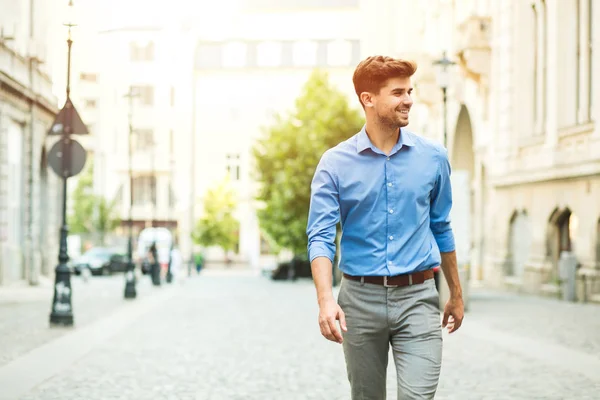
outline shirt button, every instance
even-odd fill
[[[391,214],[393,214],[394,210],[392,209],[390,209],[389,212]]]
[[[392,261],[388,261],[388,265],[392,265]]]
[[[391,160],[390,159],[390,157],[387,157],[387,161]]]
[[[394,185],[392,183],[388,183],[388,187],[392,187]]]
[[[389,240],[393,240],[394,237],[393,236],[389,236]]]

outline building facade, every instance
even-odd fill
[[[552,294],[559,292],[560,275],[558,266],[562,251],[573,253],[579,262],[577,298],[584,302],[600,295],[600,127],[597,122],[600,115],[600,103],[597,98],[600,88],[600,81],[596,75],[600,68],[600,26],[591,22],[600,19],[600,7],[592,0],[546,1],[493,3],[492,12],[496,29],[492,38],[494,49],[492,56],[491,80],[498,83],[491,93],[491,108],[494,128],[493,157],[496,163],[491,171],[493,201],[488,205],[490,228],[485,236],[490,245],[486,271],[492,279],[502,277],[505,284],[528,292]]]
[[[192,151],[195,158],[191,187],[196,191],[192,195],[189,223],[202,217],[205,192],[228,175],[238,195],[238,207],[236,215],[240,222],[239,251],[235,260],[260,268],[261,250],[262,235],[257,217],[256,187],[252,154],[253,144],[264,134],[263,130],[274,122],[273,115],[293,112],[295,99],[301,95],[302,88],[315,68],[327,71],[330,81],[347,95],[353,107],[360,108],[352,87],[352,74],[361,57],[361,34],[356,28],[360,23],[360,5],[358,1],[330,1],[308,2],[276,1],[244,1],[236,11],[226,10],[218,19],[222,29],[216,30],[209,25],[196,31],[198,39],[194,60],[194,77],[192,98],[194,123],[191,131],[194,135]],[[208,249],[207,258],[221,261],[224,255],[217,249]]]
[[[186,148],[185,142],[189,137],[189,102],[185,94],[191,80],[191,47],[189,43],[189,32],[184,32],[180,23],[153,7],[148,7],[142,2],[129,2],[121,5],[127,11],[122,15],[111,17],[112,8],[110,4],[89,4],[82,13],[82,51],[77,54],[74,64],[73,97],[91,133],[85,144],[94,159],[94,192],[116,204],[121,225],[114,234],[107,238],[107,245],[126,249],[131,202],[131,215],[134,238],[145,227],[166,227],[176,233],[180,216],[179,203],[183,197],[179,190],[186,191],[186,186],[176,186],[179,175],[188,175],[186,158],[182,160],[176,156]],[[144,13],[139,12],[139,7],[144,7]]]
[[[0,19],[0,285],[7,285],[25,280],[34,285],[41,279],[53,277],[54,268],[57,263],[62,194],[59,180],[47,165],[47,155],[54,142],[46,136],[57,112],[57,104],[50,77],[53,50],[50,41],[53,36],[51,12],[41,19],[41,15],[54,5],[50,2],[38,6],[31,1],[2,1]],[[66,50],[66,41],[62,43]]]
[[[579,264],[577,275],[577,300],[588,301],[597,298],[600,291],[600,169],[600,130],[597,123],[600,110],[595,94],[600,93],[600,82],[594,74],[600,67],[600,54],[596,50],[600,41],[600,27],[591,22],[600,18],[600,9],[593,0],[496,1],[480,0],[463,1],[435,0],[435,7],[406,2],[402,6],[402,13],[417,16],[404,27],[413,34],[411,44],[399,44],[382,50],[396,55],[416,58],[420,64],[416,79],[416,101],[426,106],[421,115],[428,122],[417,121],[419,131],[442,140],[444,124],[448,133],[447,145],[453,169],[455,198],[453,217],[460,263],[469,267],[471,280],[479,280],[489,285],[543,295],[558,296],[561,291],[560,258],[563,251],[574,254]],[[445,50],[455,64],[449,68],[452,78],[448,90],[447,114],[445,119],[434,63]],[[394,2],[382,1],[378,6],[393,9]]]

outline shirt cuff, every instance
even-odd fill
[[[322,256],[327,257],[332,263],[335,255],[335,249],[332,249],[324,243],[320,242],[315,242],[310,244],[308,249],[309,257],[311,263],[316,258]]]
[[[445,231],[447,232],[438,233],[434,235],[436,242],[440,251],[445,253],[455,251],[455,243],[454,236],[452,230]]]

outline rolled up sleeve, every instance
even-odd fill
[[[324,256],[328,258],[333,262],[336,249],[335,238],[336,240],[336,225],[339,221],[340,217],[340,211],[338,189],[335,177],[334,172],[329,166],[327,160],[327,152],[322,157],[316,169],[311,185],[311,193],[308,220],[306,233],[308,238],[308,253],[311,263],[316,257]]]
[[[453,232],[451,226],[450,213],[452,206],[452,191],[450,178],[451,170],[446,149],[439,149],[438,172],[436,182],[431,196],[430,213],[430,227],[440,251],[441,252],[451,252],[455,250],[455,242]]]

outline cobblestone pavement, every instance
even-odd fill
[[[52,281],[40,287],[20,288],[16,290],[12,288],[6,289],[0,298],[0,366],[1,366],[35,348],[69,332],[69,329],[54,329],[49,327],[49,317],[53,294]],[[71,283],[73,291],[72,299],[75,327],[81,327],[106,315],[116,309],[126,301],[123,297],[124,285],[124,278],[122,274],[109,276],[91,277],[86,283],[80,276],[71,276]],[[146,295],[153,289],[148,277],[143,276],[138,280],[137,293],[140,298]]]
[[[149,312],[141,316],[101,346],[97,347],[66,370],[32,389],[22,400],[47,399],[140,399],[199,399],[206,400],[233,399],[350,399],[341,347],[322,338],[318,330],[315,294],[311,281],[273,282],[263,277],[206,274],[188,280],[177,288],[177,293]],[[594,368],[600,366],[590,355],[597,355],[600,347],[600,307],[575,305],[535,298],[485,292],[473,292],[470,310],[460,331],[452,335],[445,335],[444,361],[437,399],[597,399],[600,392],[600,369],[582,373],[582,359]],[[388,398],[395,399],[394,367],[389,365]]]

